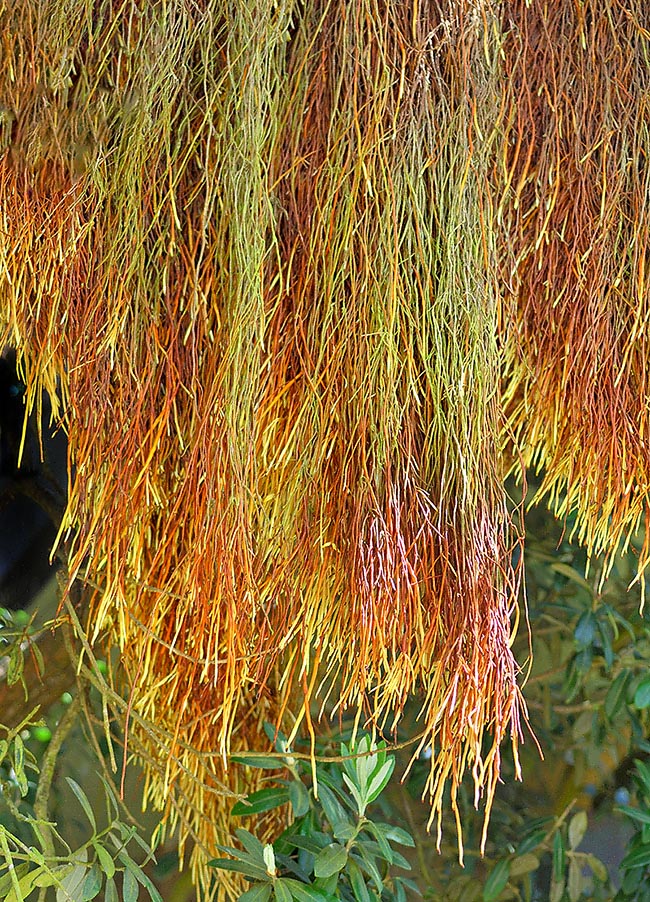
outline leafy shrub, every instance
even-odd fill
[[[635,831],[620,866],[623,877],[621,889],[616,897],[617,902],[650,902],[650,767],[643,761],[635,760],[636,766],[632,778],[637,794],[638,806],[622,805],[617,809],[626,816],[634,826]]]
[[[292,754],[282,734],[275,743],[280,757],[249,756],[238,760],[250,766],[276,771],[282,765],[289,776],[285,779],[274,777],[275,785],[253,793],[233,808],[234,815],[255,815],[282,804],[290,804],[294,821],[274,843],[264,844],[247,829],[237,829],[236,835],[243,848],[218,847],[232,857],[211,860],[212,866],[237,872],[252,884],[240,897],[240,902],[325,902],[336,899],[353,902],[406,902],[406,887],[418,893],[418,887],[413,881],[392,874],[392,868],[410,869],[408,862],[393,845],[413,846],[412,836],[401,828],[374,820],[369,814],[369,806],[378,799],[391,777],[396,760],[385,752],[385,743],[374,744],[368,735],[361,735],[354,744],[340,744],[340,758],[335,761],[306,760]]]

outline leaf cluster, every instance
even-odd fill
[[[88,902],[98,897],[103,890],[105,902],[139,902],[141,888],[153,902],[163,902],[159,892],[143,869],[133,858],[131,847],[134,843],[145,853],[145,862],[155,860],[152,848],[140,837],[136,827],[121,822],[117,799],[110,785],[102,778],[105,792],[108,825],[102,829],[98,826],[96,814],[84,790],[70,777],[65,778],[89,822],[91,830],[90,838],[76,849],[72,849],[51,822],[43,820],[32,813],[24,813],[12,799],[12,790],[17,786],[20,798],[27,796],[28,784],[25,767],[36,769],[35,761],[26,748],[21,734],[27,724],[23,723],[0,742],[0,765],[8,758],[15,785],[2,785],[2,794],[14,817],[31,832],[34,844],[24,841],[0,823],[0,898],[5,902],[25,902],[29,899],[43,899],[47,888],[54,888],[57,902]],[[55,854],[53,840],[63,847],[61,854]]]
[[[579,847],[587,831],[588,817],[586,811],[579,811],[568,818],[570,807],[558,819],[553,817],[532,819],[527,824],[520,842],[511,854],[500,859],[493,867],[484,886],[482,897],[483,902],[493,902],[498,899],[530,897],[530,890],[526,892],[525,879],[539,870],[544,856],[550,857],[551,871],[549,894],[549,902],[575,902],[586,897],[596,899],[610,898],[611,885],[607,868],[599,858],[587,852],[579,851]]]
[[[622,902],[650,902],[650,767],[644,761],[637,759],[632,779],[636,790],[637,806],[620,805],[617,810],[625,815],[634,826],[634,834],[627,847],[626,854],[621,863],[621,870],[623,877],[621,888],[616,898]]]
[[[289,803],[294,821],[273,844],[263,844],[252,832],[239,828],[235,834],[242,847],[219,846],[230,858],[215,858],[209,863],[214,867],[237,872],[252,884],[240,898],[240,902],[329,902],[334,899],[349,902],[405,902],[407,888],[419,892],[415,882],[391,873],[392,868],[410,869],[410,864],[393,846],[414,846],[412,836],[401,828],[377,821],[368,814],[369,806],[378,799],[391,777],[396,760],[386,753],[385,743],[376,744],[365,734],[350,743],[340,745],[340,761],[325,763],[315,760],[310,764],[292,757],[284,736],[280,733],[275,746],[287,757],[249,757],[242,759],[248,766],[277,771],[280,763],[288,773],[288,778],[274,777],[275,785],[251,794],[233,807],[233,814],[252,816]]]
[[[2,657],[0,664],[0,672],[9,687],[17,683],[22,683],[26,701],[28,694],[24,676],[25,664],[25,655],[29,654],[33,659],[37,673],[42,677],[45,673],[45,663],[41,651],[36,642],[30,641],[30,636],[34,633],[33,624],[34,618],[29,616],[25,611],[17,611],[13,612],[5,608],[0,608],[0,650]]]

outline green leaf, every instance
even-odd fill
[[[562,902],[565,888],[565,883],[564,878],[558,881],[553,878],[552,877],[550,891],[549,902]]]
[[[563,691],[567,703],[570,703],[576,696],[580,688],[581,680],[580,674],[576,665],[575,659],[571,659],[565,673]]]
[[[528,825],[527,834],[517,847],[517,855],[522,855],[526,852],[530,852],[531,849],[536,849],[539,844],[544,841],[548,833],[554,819],[553,818],[537,818]]]
[[[289,802],[289,793],[287,787],[270,787],[253,793],[248,796],[246,800],[239,801],[232,807],[232,814],[238,816],[249,816],[271,810]]]
[[[328,902],[329,897],[311,885],[303,883],[292,878],[283,878],[284,884],[290,889],[292,897],[299,902]]]
[[[556,882],[560,882],[563,876],[565,867],[565,850],[563,838],[559,829],[555,834],[553,842],[553,876]]]
[[[335,829],[338,823],[350,824],[351,822],[347,813],[336,797],[331,789],[319,782],[318,795],[325,815],[331,826]]]
[[[587,858],[587,863],[596,879],[603,883],[607,881],[609,876],[607,868],[603,862],[595,856],[590,854]]]
[[[316,891],[320,892],[327,897],[336,897],[339,878],[338,874],[334,874],[327,878],[317,878],[312,885]]]
[[[572,817],[568,827],[568,837],[570,849],[574,850],[579,846],[587,830],[588,822],[588,818],[585,811],[579,811]]]
[[[351,793],[355,801],[359,816],[362,817],[365,813],[367,802],[364,791],[356,786],[355,782],[349,778],[345,772],[342,776],[344,781]]]
[[[395,764],[395,758],[391,756],[387,759],[378,772],[371,777],[366,794],[366,800],[368,804],[376,800],[388,783],[393,772]]]
[[[272,887],[270,883],[258,883],[253,885],[250,889],[246,891],[239,897],[238,902],[268,902],[272,892]]]
[[[258,852],[252,855],[245,850],[228,846],[216,845],[220,850],[228,854],[239,861],[250,863],[254,866],[265,866],[263,849],[262,851],[261,858]]]
[[[358,849],[361,859],[362,870],[365,870],[370,876],[380,894],[383,892],[383,880],[373,856],[368,852],[365,844],[359,846]]]
[[[636,775],[640,780],[643,785],[646,794],[650,795],[650,769],[646,764],[646,763],[638,759],[635,759],[635,763]]]
[[[408,870],[411,870],[411,865],[409,861],[403,857],[400,853],[395,850],[392,850],[393,866]]]
[[[104,902],[119,902],[119,898],[115,882],[112,878],[108,878],[106,882]]]
[[[41,866],[45,865],[45,859],[43,853],[37,848],[32,846],[29,850],[29,855],[31,860]],[[39,840],[41,839],[41,835],[39,831],[38,836]]]
[[[636,889],[640,886],[641,882],[645,880],[644,870],[640,868],[634,868],[632,869],[626,870],[623,876],[622,887],[623,892],[628,896],[632,895]]]
[[[569,864],[569,868],[567,886],[570,902],[578,902],[581,896],[584,883],[581,865],[577,859],[573,858]]]
[[[123,886],[123,898],[124,902],[137,902],[139,894],[139,885],[132,871],[128,868],[124,871]]]
[[[99,865],[106,876],[110,878],[114,876],[115,870],[115,864],[113,859],[109,852],[98,842],[93,842],[93,846],[98,858]]]
[[[575,569],[569,565],[561,562],[556,562],[551,565],[551,569],[579,585],[588,591],[591,596],[593,592],[592,587],[586,579]]]
[[[650,845],[642,845],[642,846],[628,853],[623,859],[620,866],[624,869],[630,869],[640,867],[644,867],[650,865]]]
[[[264,846],[259,839],[247,830],[241,828],[235,829],[235,835],[239,840],[250,855],[260,866],[264,866]]]
[[[112,818],[109,812],[109,819],[113,820],[118,817],[119,809],[118,803],[113,789],[102,774],[98,774],[99,777],[104,787],[107,804],[107,809],[109,806],[112,811]]]
[[[78,898],[80,891],[85,879],[88,869],[86,865],[80,863],[71,869],[69,874],[62,879],[60,887],[57,888],[56,895],[57,902],[69,902]]]
[[[531,853],[525,853],[514,858],[511,863],[510,874],[511,878],[521,877],[538,869],[540,865],[540,861],[539,857]]]
[[[633,704],[638,709],[644,709],[650,706],[650,675],[641,680],[636,689]]]
[[[612,683],[605,698],[604,705],[604,712],[609,721],[612,721],[623,705],[625,701],[627,685],[630,677],[630,671],[627,668],[619,673]]]
[[[24,902],[24,899],[31,893],[35,886],[35,880],[44,873],[40,867],[21,877],[17,882],[17,888],[15,884],[6,897],[4,897],[4,902]]]
[[[507,884],[509,879],[511,863],[509,859],[502,859],[495,864],[486,881],[483,892],[483,902],[492,902],[498,898]]]
[[[147,891],[153,902],[163,902],[161,895],[149,877],[135,861],[123,850],[117,855],[125,865],[128,873],[131,873],[135,880],[141,884]]]
[[[24,767],[24,745],[21,735],[17,734],[14,740],[14,770],[21,794],[23,797],[27,795],[28,789],[28,782]]]
[[[400,875],[399,879],[402,884],[409,889],[418,896],[422,896],[422,893],[419,887],[415,881],[409,878],[401,877]]]
[[[381,830],[387,840],[409,847],[415,847],[415,842],[412,836],[405,830],[395,826],[384,824],[376,824],[375,827]]]
[[[283,834],[282,839],[296,848],[304,850],[314,855],[318,854],[324,846],[318,843],[316,839],[312,836],[305,836],[298,834]]]
[[[277,902],[292,902],[292,894],[286,882],[286,879],[280,878],[273,881],[273,888]]]
[[[98,865],[94,864],[90,869],[84,882],[81,895],[81,902],[88,902],[96,897],[99,893],[101,889],[103,881],[103,875]]]
[[[287,738],[282,731],[276,729],[274,725],[267,722],[265,722],[263,728],[268,738],[274,745],[277,751],[282,752],[287,751]]]
[[[125,839],[124,845],[128,845],[128,842],[134,841],[145,854],[146,856],[145,864],[149,861],[156,863],[154,852],[150,844],[148,843],[140,836],[136,827],[128,827],[122,823],[118,823],[118,826],[121,830]]]
[[[360,755],[352,761],[356,774],[356,778],[351,781],[358,787],[363,798],[366,798],[371,775],[374,771],[378,763],[377,756],[368,754],[371,750],[372,746],[369,736],[365,735],[359,739],[353,753]]]
[[[244,875],[254,880],[259,880],[263,881],[268,880],[268,875],[265,868],[253,864],[246,860],[218,859],[213,859],[208,861],[208,865],[215,868],[233,871]]]
[[[601,635],[603,655],[608,670],[610,672],[614,662],[613,633],[611,625],[606,621],[600,621],[598,627],[600,635]]]
[[[51,869],[45,866],[40,869],[34,880],[34,887],[42,888],[46,888],[59,885],[66,873],[69,873],[70,869],[68,865],[63,865]],[[4,897],[0,893],[0,899]]]
[[[593,660],[593,651],[591,646],[583,648],[576,654],[574,661],[578,674],[586,674],[591,668]]]
[[[372,822],[365,823],[365,829],[370,832],[376,837],[380,852],[384,860],[390,865],[392,865],[394,860],[394,855],[387,840],[381,830]]]
[[[319,852],[315,859],[314,866],[314,873],[317,878],[326,878],[339,873],[346,865],[348,858],[348,852],[346,848],[337,843],[332,844]]]
[[[598,624],[597,620],[592,612],[585,612],[579,619],[574,631],[574,638],[578,645],[582,647],[587,647],[591,645],[596,635]]]
[[[288,788],[289,794],[289,798],[292,808],[294,817],[297,818],[301,817],[309,811],[310,803],[309,794],[304,784],[300,780],[295,780],[290,783]]]
[[[350,823],[339,822],[333,829],[333,832],[335,839],[342,843],[347,843],[356,835],[357,831],[355,827]]]
[[[9,656],[9,660],[6,673],[6,680],[8,685],[12,686],[22,678],[24,670],[24,660],[23,651],[20,643],[16,643],[12,648]]]
[[[361,870],[355,861],[349,857],[347,870],[350,881],[351,887],[357,902],[371,902],[367,886]]]
[[[643,824],[650,824],[650,812],[641,809],[626,805],[620,805],[613,810],[624,814],[630,818]]]
[[[119,854],[123,852],[129,857],[127,852],[125,850],[131,840],[138,830],[135,826],[129,827],[119,821],[114,825],[119,831],[121,838],[116,836],[113,832],[108,833],[108,837],[115,846]]]
[[[605,608],[606,614],[615,631],[617,639],[619,634],[618,625],[622,626],[627,632],[633,644],[636,640],[634,629],[631,623],[623,615],[610,605],[606,603]]]
[[[70,777],[65,778],[84,811],[94,831],[96,831],[96,824],[93,811],[89,801],[82,789],[76,781]]]
[[[344,772],[346,772],[351,779],[356,780],[356,771],[354,759],[350,756],[354,753],[352,752],[345,743],[341,743],[340,748],[340,753],[343,759],[341,763]]]
[[[4,900],[6,896],[12,888],[13,882],[11,873],[0,877],[0,899]],[[14,867],[13,876],[18,882],[30,869],[30,862],[24,862]]]

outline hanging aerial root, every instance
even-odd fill
[[[627,548],[631,537],[640,530],[638,572],[641,580],[650,558],[650,452],[648,444],[648,338],[650,299],[646,273],[650,241],[650,205],[648,63],[650,32],[644,0],[548,4],[524,1],[503,4],[504,84],[511,113],[495,175],[501,192],[502,270],[510,294],[503,325],[507,356],[505,398],[515,446],[527,462],[543,471],[541,491],[559,517],[571,518],[571,530],[591,555],[606,554],[605,579],[616,553]]]
[[[182,838],[195,837],[194,870],[210,895],[205,853],[228,831],[227,805],[211,784],[250,789],[227,764],[232,752],[254,743],[261,720],[301,712],[308,733],[316,710],[362,712],[375,725],[396,728],[408,697],[422,692],[424,741],[434,749],[428,793],[438,820],[449,781],[453,807],[466,772],[489,813],[499,772],[501,739],[520,740],[520,704],[511,641],[521,573],[512,563],[519,539],[507,509],[500,447],[505,425],[499,392],[497,238],[489,180],[501,116],[499,26],[489,1],[410,4],[349,0],[172,3],[104,2],[18,0],[0,13],[8,64],[0,74],[0,100],[16,118],[0,160],[0,323],[26,364],[30,402],[42,390],[59,391],[61,419],[69,435],[71,489],[60,537],[68,540],[70,574],[97,586],[88,622],[91,638],[122,650],[117,683],[126,698],[127,749],[145,763],[147,798],[170,812]]]

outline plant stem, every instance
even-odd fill
[[[48,801],[50,796],[56,763],[62,744],[70,731],[77,717],[80,706],[79,697],[75,696],[64,713],[50,741],[42,762],[40,777],[34,803],[34,812],[40,828],[40,836],[43,852],[46,858],[54,859],[55,853],[52,831],[48,818]],[[40,888],[38,902],[44,902],[47,888]]]

